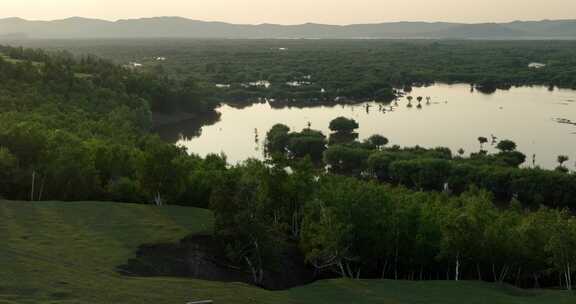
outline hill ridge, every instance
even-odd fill
[[[51,39],[60,38],[67,39],[82,38],[86,39],[107,38],[224,38],[247,39],[307,38],[322,39],[346,39],[367,38],[380,39],[393,38],[474,39],[576,39],[576,19],[527,21],[468,23],[412,21],[403,21],[338,25],[309,22],[301,24],[288,25],[268,23],[256,24],[239,24],[217,21],[206,21],[174,16],[164,16],[129,19],[107,20],[74,16],[67,18],[49,21],[31,20],[15,17],[0,19],[0,37],[9,37],[17,34],[32,38]]]

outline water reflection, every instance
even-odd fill
[[[496,152],[494,147],[499,140],[510,139],[518,143],[518,149],[527,155],[527,165],[537,165],[549,168],[555,168],[557,155],[567,155],[576,160],[575,126],[576,118],[576,91],[558,89],[550,91],[548,87],[526,87],[498,90],[490,95],[471,89],[470,85],[447,85],[441,84],[426,87],[414,87],[409,94],[389,103],[369,102],[331,106],[316,104],[312,107],[299,105],[290,107],[265,102],[243,107],[224,105],[218,110],[222,115],[220,120],[212,121],[200,129],[203,122],[191,122],[164,128],[161,133],[165,139],[187,147],[190,152],[202,155],[225,152],[231,162],[238,162],[250,157],[263,158],[262,147],[267,131],[276,123],[284,123],[296,132],[308,127],[323,131],[326,135],[330,134],[328,127],[330,121],[339,116],[353,118],[359,122],[358,139],[363,140],[374,134],[381,134],[389,138],[391,145],[432,147],[443,146],[449,147],[456,154],[461,147],[466,155],[478,152],[478,137],[485,137],[488,141],[485,149],[489,152]]]
[[[213,125],[220,121],[221,117],[221,113],[217,112],[204,115],[197,118],[185,120],[177,123],[164,125],[157,127],[153,130],[155,133],[159,134],[162,139],[166,141],[175,143],[181,141],[190,141],[198,137],[202,136],[203,127],[205,127]],[[219,130],[222,130],[221,126]]]

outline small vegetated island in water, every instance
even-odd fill
[[[372,110],[380,113],[400,101],[405,108],[445,102],[413,94],[419,86],[435,82],[465,83],[469,89],[486,93],[523,85],[576,89],[576,42],[343,41],[205,41],[165,40],[161,45],[148,41],[67,41],[28,41],[20,43],[49,50],[0,46],[0,197],[8,201],[0,201],[0,246],[0,299],[15,302],[59,301],[103,303],[182,302],[204,297],[227,302],[310,303],[312,293],[316,304],[354,302],[358,288],[369,291],[364,303],[381,303],[383,299],[414,301],[397,295],[385,286],[395,286],[415,297],[421,296],[409,281],[419,281],[431,291],[420,300],[442,303],[434,294],[449,294],[462,302],[471,296],[494,298],[494,303],[572,303],[573,294],[549,289],[572,289],[576,260],[576,181],[571,156],[558,151],[556,168],[543,169],[532,165],[533,155],[525,155],[513,138],[483,134],[474,135],[475,149],[459,150],[401,146],[385,132],[359,136],[362,125],[354,116],[330,117],[321,123],[304,121],[297,128],[274,121],[269,129],[254,131],[266,157],[231,164],[220,151],[202,156],[161,139],[152,131],[163,124],[187,120],[202,125],[219,120],[217,109],[222,103],[238,108],[268,102],[270,109],[376,101]],[[445,288],[444,280],[471,292],[433,292]],[[219,281],[239,281],[255,285],[225,284]],[[318,282],[288,291],[270,291]],[[505,287],[463,281],[500,283]],[[157,277],[134,279],[126,276]],[[87,201],[132,203],[91,203]]]

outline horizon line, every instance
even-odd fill
[[[347,26],[360,25],[394,24],[395,23],[428,23],[432,24],[437,23],[462,24],[468,25],[489,24],[506,24],[520,22],[545,22],[550,21],[554,22],[571,21],[576,21],[576,18],[572,19],[520,19],[508,21],[495,21],[473,22],[445,21],[424,21],[420,20],[408,21],[404,20],[394,21],[378,21],[340,24],[315,22],[311,21],[302,23],[294,23],[288,24],[264,22],[260,23],[236,23],[227,21],[195,19],[191,17],[175,16],[167,16],[135,17],[114,19],[110,19],[95,17],[73,16],[64,18],[50,19],[29,19],[15,16],[5,17],[0,17],[0,21],[4,20],[15,19],[30,22],[55,22],[76,19],[99,21],[112,23],[116,23],[126,21],[133,21],[151,19],[182,19],[190,21],[213,23],[221,23],[235,25],[260,26],[265,25],[293,26],[310,25],[308,24],[318,25],[339,26],[343,27]]]

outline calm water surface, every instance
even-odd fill
[[[353,118],[360,123],[360,140],[375,134],[381,134],[389,138],[391,145],[434,147],[442,146],[451,148],[455,152],[462,147],[467,153],[479,151],[478,136],[514,140],[518,145],[518,149],[528,156],[527,163],[532,164],[532,155],[536,154],[536,164],[550,169],[556,166],[556,157],[561,154],[570,156],[569,167],[573,169],[576,158],[576,125],[558,122],[559,118],[576,122],[576,90],[558,90],[550,91],[544,87],[528,87],[514,88],[489,95],[471,91],[469,85],[450,85],[438,84],[430,87],[414,88],[412,106],[408,108],[408,101],[405,97],[394,103],[383,105],[373,102],[350,105],[274,109],[268,103],[254,105],[240,109],[227,105],[220,107],[221,118],[218,122],[200,128],[197,123],[175,125],[160,130],[161,136],[187,148],[189,152],[204,156],[210,153],[225,153],[232,164],[251,158],[263,159],[263,143],[267,132],[275,123],[282,123],[297,131],[304,129],[310,121],[312,129],[318,129],[329,135],[328,122],[339,116]],[[417,96],[432,97],[428,104],[425,97],[418,108]],[[487,150],[494,151],[493,147],[489,145]]]

